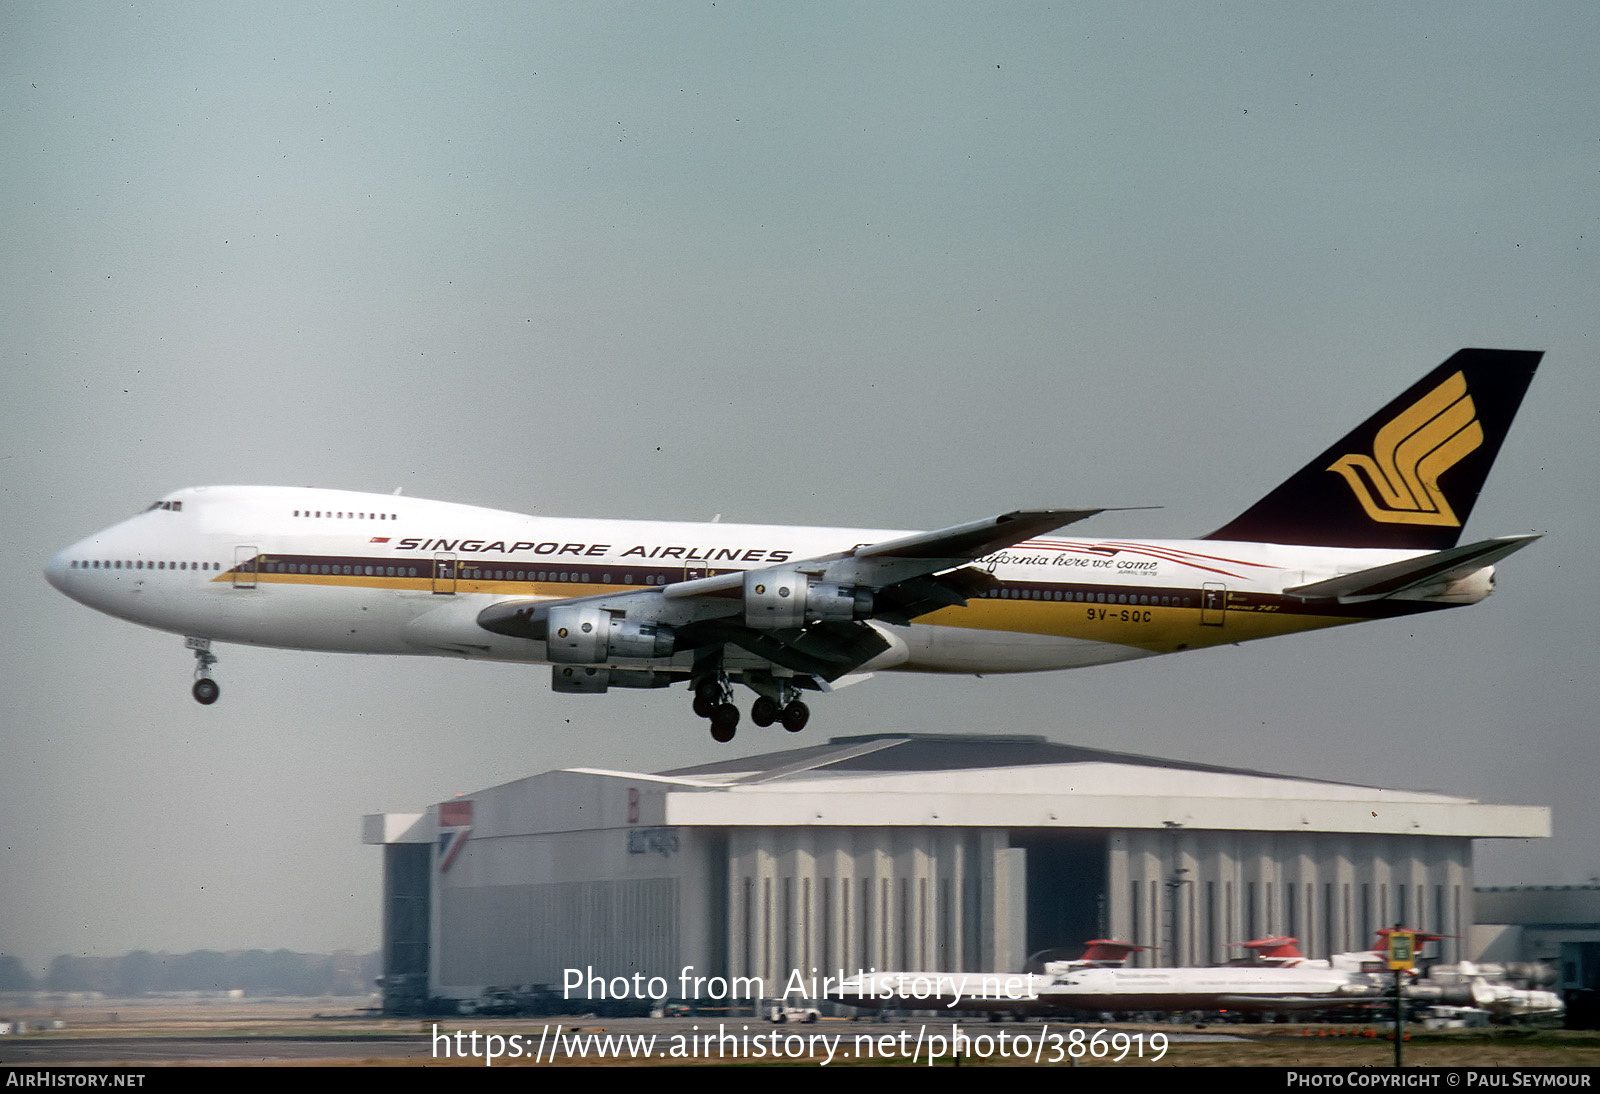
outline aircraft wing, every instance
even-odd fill
[[[948,528],[855,547],[829,555],[750,570],[728,572],[656,588],[556,601],[511,600],[492,605],[478,615],[478,624],[496,633],[545,641],[568,624],[589,628],[646,627],[671,636],[671,653],[732,645],[783,667],[830,682],[849,673],[890,647],[872,621],[903,624],[940,608],[962,605],[994,584],[990,575],[967,564],[995,551],[1104,511],[1099,509],[1017,511]],[[584,639],[594,658],[583,663],[609,663],[617,659],[661,657],[662,638],[647,652],[627,652]]]
[[[875,573],[886,585],[899,576],[910,577],[955,567],[1047,532],[1104,512],[1104,508],[1075,510],[1021,510],[932,532],[918,533],[878,543],[859,545],[845,552],[765,568],[772,571],[791,569],[832,580],[847,580]],[[659,592],[668,599],[738,593],[744,588],[744,570],[664,586]]]
[[[1021,510],[932,532],[919,533],[859,548],[850,553],[859,558],[942,559],[958,559],[965,561],[986,555],[1044,533],[1104,512],[1104,508],[1072,510]]]
[[[1384,599],[1423,587],[1444,584],[1463,578],[1504,558],[1539,539],[1540,535],[1522,535],[1496,538],[1436,552],[1400,562],[1388,564],[1284,590],[1286,595],[1302,600],[1333,599],[1346,604]]]

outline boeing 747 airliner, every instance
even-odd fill
[[[1538,537],[1524,534],[1457,545],[1461,532],[1540,359],[1538,352],[1463,349],[1236,519],[1198,540],[1064,538],[1055,531],[1104,509],[1021,510],[932,532],[551,518],[389,495],[275,486],[201,486],[166,494],[138,515],[87,537],[52,558],[45,573],[56,589],[101,612],[184,636],[197,661],[192,694],[203,705],[218,700],[212,642],[360,653],[431,655],[551,665],[555,691],[585,694],[686,683],[717,741],[731,741],[740,718],[732,686],[753,690],[752,721],[799,731],[810,717],[802,696],[875,671],[981,674],[1077,668],[1473,603],[1489,595],[1495,563]]]

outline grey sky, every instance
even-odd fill
[[[1555,840],[1479,851],[1484,883],[1572,883],[1600,872],[1594,790],[1597,635],[1590,568],[1599,524],[1594,321],[1600,235],[1600,11],[1592,5],[714,4],[121,5],[20,2],[0,8],[0,350],[0,550],[17,580],[4,636],[6,713],[0,792],[0,949],[37,966],[54,954],[210,947],[370,948],[377,944],[379,854],[356,843],[357,819],[569,764],[655,769],[722,756],[680,692],[555,697],[544,669],[221,648],[222,703],[194,705],[181,639],[98,616],[51,591],[38,572],[52,552],[181,485],[257,481],[390,491],[553,514],[932,528],[1021,506],[1162,505],[1081,525],[1086,534],[1183,537],[1218,526],[1461,345],[1546,349],[1544,363],[1467,534],[1550,533],[1502,567],[1499,594],[1468,610],[1074,673],[978,680],[881,677],[816,703],[805,739],[882,730],[1037,732],[1072,743],[1554,806]],[[745,727],[734,748],[784,748],[793,738]]]

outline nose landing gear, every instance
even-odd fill
[[[195,680],[191,691],[196,701],[203,705],[212,705],[220,696],[220,687],[211,677],[211,667],[217,663],[218,658],[210,652],[210,639],[188,637],[185,641],[186,647],[193,651],[197,663],[195,669]]]

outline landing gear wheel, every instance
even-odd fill
[[[751,719],[758,727],[768,727],[778,720],[780,716],[780,708],[776,701],[765,696],[761,696],[756,699],[751,708]]]
[[[217,664],[218,658],[210,652],[210,640],[192,636],[185,636],[185,647],[192,651],[196,662],[194,674],[195,681],[192,688],[192,693],[197,702],[203,705],[215,704],[220,695],[220,688],[211,677],[211,669]]]
[[[730,703],[725,703],[716,707],[711,716],[711,733],[714,739],[720,743],[727,743],[734,738],[740,715],[737,707]]]
[[[792,733],[798,732],[804,728],[808,722],[810,713],[806,704],[798,700],[793,700],[783,707],[780,716],[784,729]]]
[[[715,678],[701,680],[694,688],[693,710],[697,716],[709,719],[714,718],[717,707],[727,702],[727,690],[725,682]]]

